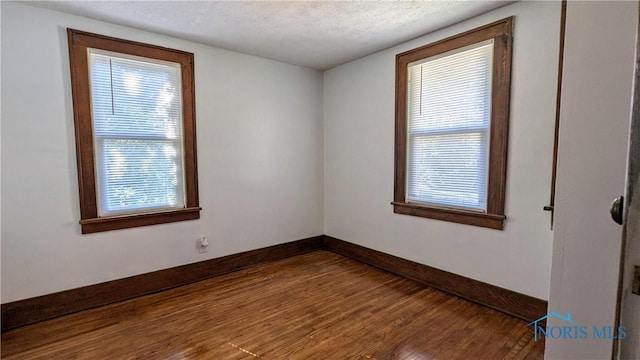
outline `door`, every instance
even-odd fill
[[[620,312],[619,325],[625,326],[628,337],[618,341],[619,359],[640,359],[640,218],[640,65],[640,59],[637,46],[636,48],[636,63],[634,89],[631,131],[629,151],[629,160],[627,182],[627,188],[624,206],[626,210],[623,232],[624,251],[623,252],[622,281],[619,295],[621,303],[619,308]]]
[[[610,203],[615,198],[624,193],[631,111],[638,12],[638,2],[577,2],[569,1],[567,5],[563,76],[561,99],[557,178],[551,280],[548,311],[562,315],[550,317],[547,323],[546,355],[547,359],[611,359],[615,337],[621,335],[616,326],[616,313],[622,242],[622,227],[612,221],[609,212]]]

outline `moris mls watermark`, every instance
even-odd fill
[[[542,337],[556,339],[625,339],[627,336],[626,327],[622,325],[615,328],[613,326],[579,325],[572,320],[569,312],[565,317],[555,312],[550,313],[528,324],[529,326],[533,325],[534,329],[534,342]],[[548,326],[546,327],[539,325],[542,321],[553,317],[558,318],[564,321],[567,325],[557,326]]]

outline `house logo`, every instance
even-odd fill
[[[542,337],[556,339],[625,339],[627,336],[626,327],[621,325],[615,329],[611,325],[600,326],[594,325],[590,326],[584,325],[579,325],[572,320],[571,313],[568,313],[564,316],[555,312],[551,312],[527,325],[534,327],[534,342]],[[558,318],[565,324],[554,326],[544,326],[544,321],[550,318]]]

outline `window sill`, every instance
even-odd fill
[[[488,228],[500,230],[504,230],[504,225],[505,215],[491,214],[454,209],[434,208],[416,204],[400,202],[392,202],[394,209],[394,213],[428,218]]]
[[[82,234],[84,234],[136,227],[159,224],[198,219],[200,218],[200,207],[192,207],[183,209],[160,212],[140,214],[105,217],[86,219],[79,220],[82,228]]]

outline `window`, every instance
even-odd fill
[[[396,56],[396,128],[394,212],[399,213],[503,230],[506,177],[512,36],[512,18],[508,18]]]
[[[175,50],[68,29],[80,200],[82,233],[88,233],[194,219],[199,219],[195,130],[193,54]]]

